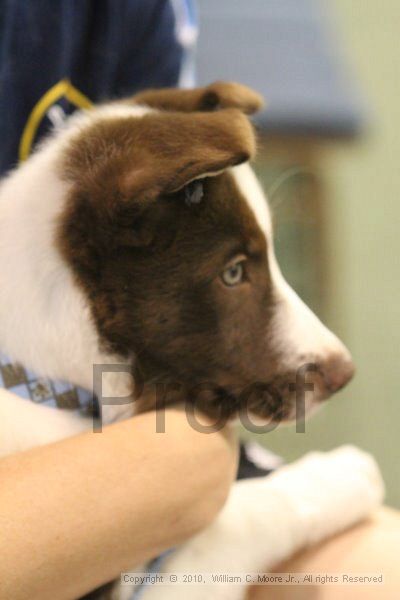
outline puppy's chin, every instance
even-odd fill
[[[293,405],[288,415],[280,422],[285,425],[290,425],[300,420],[306,419],[308,420],[314,416],[320,409],[323,403],[318,399],[310,398],[306,398],[304,404],[303,402],[303,407],[298,407],[295,405]]]
[[[237,417],[237,420],[241,422],[244,427],[254,427],[259,428],[274,429],[281,425],[286,426],[290,426],[296,423],[312,418],[320,409],[322,405],[320,398],[306,397],[304,402],[298,405],[294,402],[287,403],[283,400],[281,408],[272,413],[267,413],[259,414],[258,412],[250,411],[246,414],[243,410]]]
[[[204,413],[214,422],[223,425],[238,422],[248,429],[265,427],[265,430],[274,429],[281,424],[288,425],[307,419],[317,412],[326,396],[319,390],[304,393],[304,399],[296,399],[296,393],[277,393],[273,394],[263,392],[243,398],[240,388],[231,388],[210,384],[190,387],[182,383],[170,380],[157,387],[153,384],[146,384],[141,387],[140,393],[136,397],[135,404],[136,412],[145,412],[149,410],[162,409],[168,406],[183,406],[189,414]]]

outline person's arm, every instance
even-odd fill
[[[148,413],[105,428],[103,433],[87,433],[46,446],[0,459],[0,597],[16,600],[65,600],[78,597],[106,582],[119,577],[120,572],[140,563],[181,542],[209,524],[225,501],[236,467],[235,444],[228,433],[202,434],[191,428],[183,411],[166,410],[166,433],[156,433],[154,413]]]
[[[315,585],[311,588],[307,585],[257,585],[248,590],[246,600],[307,600],[312,597],[318,600],[385,600],[392,600],[400,596],[400,575],[398,565],[398,557],[400,545],[400,512],[387,507],[382,507],[375,511],[370,518],[308,549],[302,551],[283,563],[275,566],[272,573],[289,573],[294,575],[304,573],[314,576]],[[337,576],[338,585],[330,585],[329,579],[324,583],[315,577],[319,574],[324,574],[332,579]],[[347,582],[349,577],[366,576],[364,584],[353,585]],[[380,582],[368,584],[368,577],[382,577]],[[347,584],[340,586],[340,582]]]

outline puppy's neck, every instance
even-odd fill
[[[75,283],[71,272],[58,252],[55,242],[56,223],[65,202],[69,187],[57,175],[58,146],[56,140],[52,140],[26,163],[1,183],[0,188],[0,349],[12,358],[43,376],[67,380],[76,385],[91,389],[93,384],[93,364],[105,364],[122,362],[120,358],[111,356],[105,351],[101,351],[98,336],[92,321],[89,307],[83,294]]]

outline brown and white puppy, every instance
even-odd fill
[[[0,186],[0,349],[39,374],[92,389],[94,364],[123,364],[134,376],[136,391],[123,373],[108,373],[106,396],[130,396],[131,404],[107,406],[106,421],[154,406],[154,383],[169,384],[165,401],[196,400],[199,409],[229,418],[245,410],[266,421],[292,418],[295,414],[294,384],[299,370],[312,363],[315,390],[310,405],[317,404],[346,383],[354,372],[349,354],[339,340],[322,325],[285,282],[275,261],[271,219],[266,199],[248,163],[255,153],[255,135],[245,113],[253,113],[263,102],[256,93],[238,84],[218,83],[203,89],[150,91],[78,114],[39,148],[27,162],[9,175]],[[364,516],[379,502],[383,491],[375,466],[369,458],[354,450],[324,459],[320,457],[259,482],[236,483],[227,505],[211,529],[181,548],[171,559],[174,569],[209,570],[216,567],[255,571],[284,557],[311,539],[318,540]],[[0,390],[0,455],[70,435],[90,426],[83,418],[28,403]],[[243,598],[244,586],[229,589],[229,598]],[[203,590],[191,590],[192,598],[202,598]],[[212,598],[223,597],[221,589],[214,589]]]
[[[242,408],[262,418],[279,420],[295,416],[293,387],[299,367],[314,364],[314,404],[345,385],[354,370],[346,348],[321,324],[285,282],[275,261],[271,221],[266,199],[247,161],[255,154],[255,136],[245,113],[254,112],[263,102],[255,92],[237,84],[218,83],[203,89],[147,91],[128,101],[103,106],[76,117],[19,171],[17,182],[12,176],[3,186],[2,197],[13,195],[13,217],[41,223],[23,244],[30,244],[28,261],[38,277],[35,285],[30,275],[26,292],[30,310],[18,314],[18,335],[11,340],[0,324],[0,343],[21,361],[53,377],[63,376],[88,388],[92,383],[92,363],[123,362],[131,367],[137,382],[169,383],[167,402],[196,397],[197,405],[209,412],[235,416]],[[35,301],[37,297],[46,313],[45,356],[31,360],[29,352],[32,324],[23,324],[24,316],[37,320]],[[66,326],[70,331],[70,355],[61,362],[59,344]],[[71,319],[56,302],[62,298],[62,304],[82,305],[79,318]],[[144,393],[136,397],[138,409],[148,407],[153,395]],[[20,194],[18,184],[31,191],[29,198]],[[16,343],[27,351],[14,353]],[[14,272],[16,259],[13,255],[10,266]],[[53,261],[53,271],[43,262]],[[197,192],[197,202],[190,201]]]

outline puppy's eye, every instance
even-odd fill
[[[233,264],[228,267],[222,272],[221,277],[226,286],[234,286],[242,283],[244,276],[244,270],[243,261],[240,261]]]

